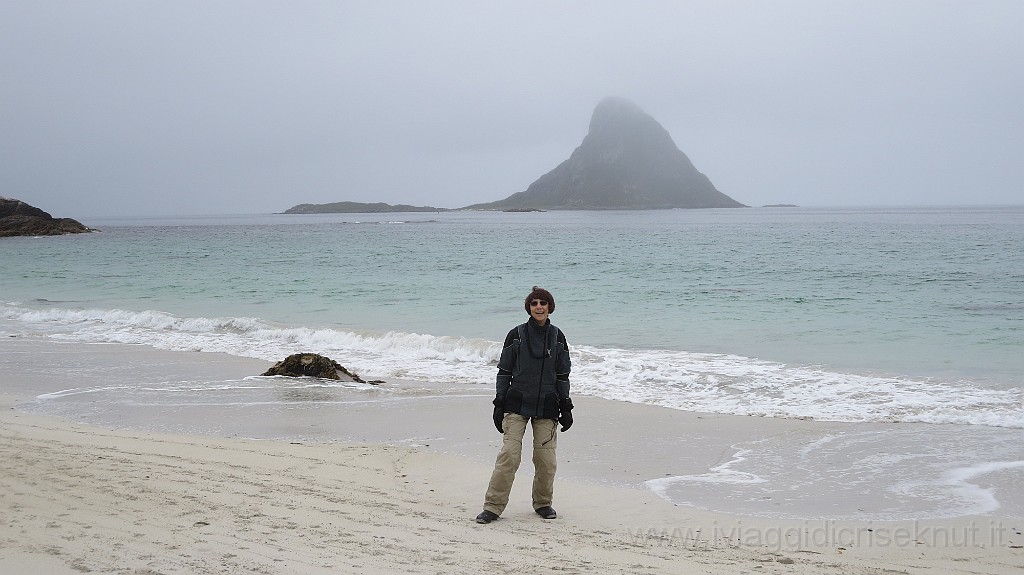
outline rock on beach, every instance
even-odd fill
[[[261,375],[266,376],[313,377],[326,379],[352,381],[359,383],[378,383],[376,382],[367,382],[330,358],[314,353],[300,353],[291,355],[276,364]]]

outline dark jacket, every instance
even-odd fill
[[[546,326],[538,327],[533,319],[510,330],[506,338],[498,364],[498,373],[496,379],[497,400],[503,403],[504,412],[517,413],[526,417],[546,419],[558,419],[560,404],[569,397],[570,384],[569,377],[571,366],[566,339],[563,333],[548,320]]]

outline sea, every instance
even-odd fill
[[[1023,438],[1024,422],[1024,206],[769,208],[652,211],[444,212],[375,214],[249,215],[85,219],[99,233],[54,237],[21,237],[0,239],[0,337],[31,337],[62,342],[135,344],[159,349],[217,352],[274,362],[299,351],[322,353],[368,378],[422,380],[453,387],[492,385],[501,342],[510,328],[527,319],[522,300],[535,284],[553,292],[557,305],[551,321],[565,332],[572,352],[572,393],[696,412],[835,422],[931,424],[944,431],[998,429],[1002,438]],[[998,459],[976,463],[1024,472],[1024,448],[1001,441]],[[39,399],[33,410],[44,412],[92,390],[72,390]],[[211,399],[220,391],[191,387],[187,393]]]

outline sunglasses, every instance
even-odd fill
[[[547,306],[548,304],[549,303],[545,300],[533,300],[530,302],[531,306]]]

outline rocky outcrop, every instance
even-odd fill
[[[66,218],[54,218],[47,212],[16,199],[0,198],[0,237],[23,236],[44,236],[83,233],[94,231],[74,219]]]
[[[463,209],[507,210],[512,209],[634,209],[746,207],[716,189],[707,177],[698,171],[686,155],[678,149],[668,132],[653,118],[629,101],[619,98],[607,98],[599,103],[593,112],[588,133],[569,158],[530,185],[528,189],[496,202],[469,206]]]
[[[292,354],[282,361],[277,363],[267,371],[260,375],[265,376],[314,377],[326,379],[350,381],[361,383],[381,383],[377,381],[366,382],[358,376],[328,357],[312,353]]]

